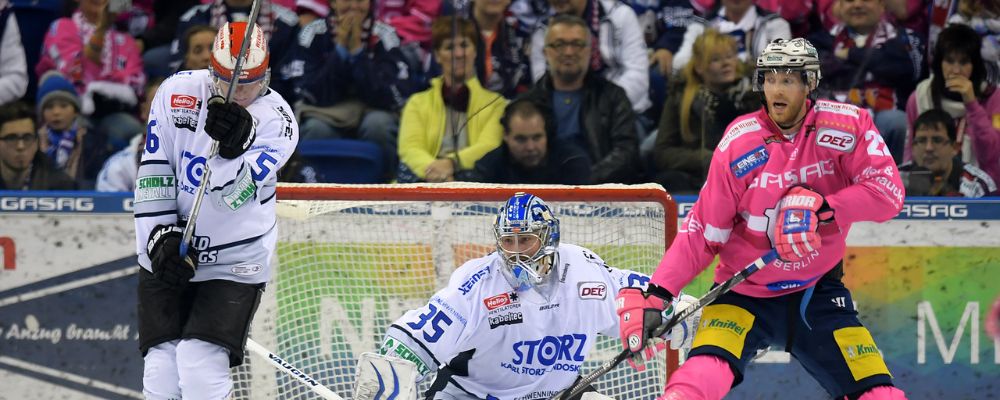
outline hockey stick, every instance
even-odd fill
[[[260,10],[260,4],[261,0],[253,0],[251,7],[251,11],[248,20],[248,25],[231,75],[230,82],[225,99],[225,103],[231,102],[232,97],[239,82],[239,78],[242,72],[244,58],[246,57],[249,46],[258,14]],[[197,218],[200,212],[201,205],[211,176],[211,171],[207,162],[203,165],[204,170],[201,181],[196,192],[192,208],[185,227],[180,245],[179,253],[182,258],[186,256],[189,249],[189,242],[193,234]],[[213,139],[211,148],[206,160],[215,157],[218,153],[219,143]]]
[[[247,349],[268,361],[270,364],[286,374],[295,378],[321,397],[326,400],[344,400],[344,399],[305,373],[295,367],[280,357],[271,352],[253,340],[248,338],[246,345]]]
[[[680,312],[673,315],[667,323],[657,328],[653,333],[652,337],[660,336],[700,309],[716,300],[723,294],[728,292],[736,285],[743,282],[750,276],[777,258],[777,252],[773,249],[757,259],[725,281],[709,291],[695,302]],[[621,352],[613,359],[608,361],[595,370],[579,380],[572,387],[553,396],[550,400],[559,400],[572,398],[580,393],[588,386],[601,376],[613,369],[631,356],[632,352],[626,349]]]

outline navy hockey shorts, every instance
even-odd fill
[[[850,292],[841,281],[842,267],[838,266],[819,280],[814,288],[773,298],[757,298],[729,292],[705,308],[689,357],[702,354],[714,355],[728,361],[735,375],[734,387],[742,381],[745,368],[761,350],[768,348],[787,351],[834,397],[839,398],[846,395],[856,395],[872,387],[891,385],[891,375],[870,333],[859,320]]]

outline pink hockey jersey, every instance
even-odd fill
[[[715,272],[715,282],[722,282],[771,249],[776,204],[792,185],[806,185],[824,196],[835,212],[835,222],[818,227],[823,246],[797,262],[774,261],[731,290],[752,297],[774,297],[802,290],[815,284],[820,277],[833,268],[844,257],[846,237],[852,223],[860,221],[886,221],[897,215],[903,204],[904,190],[895,164],[868,112],[851,105],[827,101],[818,101],[810,105],[801,130],[789,139],[782,135],[764,109],[738,117],[729,126],[713,155],[707,180],[693,208],[685,218],[677,235],[652,277],[652,282],[676,294],[719,255],[720,260]]]

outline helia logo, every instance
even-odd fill
[[[728,330],[732,331],[738,335],[744,335],[745,327],[741,326],[734,321],[730,320],[722,320],[715,318],[703,323],[703,327],[708,328],[716,328]]]

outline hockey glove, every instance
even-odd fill
[[[234,102],[226,103],[221,96],[213,96],[209,101],[206,120],[204,129],[207,134],[219,143],[219,155],[226,159],[233,159],[239,157],[248,150],[255,140],[255,130],[252,117],[245,108]]]
[[[619,317],[619,327],[623,348],[637,354],[630,362],[635,369],[640,370],[644,369],[642,362],[653,358],[656,352],[665,348],[663,341],[646,343],[653,339],[653,332],[661,325],[670,318],[673,312],[673,306],[672,301],[675,297],[665,289],[650,283],[646,291],[633,287],[622,288],[616,299],[616,311]]]
[[[191,246],[187,255],[181,258],[179,249],[183,236],[183,229],[174,225],[157,225],[150,234],[147,244],[147,253],[151,261],[151,265],[154,278],[159,280],[174,288],[183,288],[193,277],[197,268],[197,251]]]
[[[790,189],[778,203],[777,207],[777,217],[774,235],[775,245],[778,255],[782,260],[791,262],[798,261],[821,247],[821,238],[817,231],[818,225],[832,221],[834,212],[826,202],[822,195],[804,186],[795,186]]]

